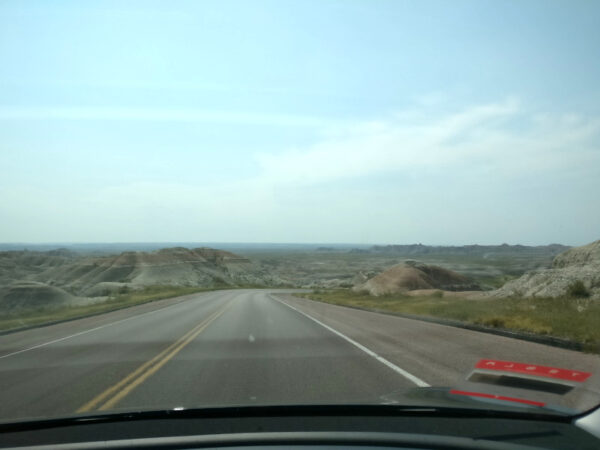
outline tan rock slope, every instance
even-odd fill
[[[405,263],[394,266],[387,270],[371,278],[365,282],[357,285],[352,289],[356,292],[366,292],[375,296],[419,290],[435,289],[453,291],[457,291],[478,290],[479,288],[472,280],[456,272],[437,266],[425,264],[413,261],[406,261]]]
[[[541,270],[528,272],[518,279],[510,281],[491,295],[500,297],[516,296],[531,297],[556,297],[568,294],[569,288],[576,282],[581,282],[591,298],[600,299],[600,239],[584,246],[570,249],[556,256],[550,269]]]

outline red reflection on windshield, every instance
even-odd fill
[[[568,380],[576,382],[582,382],[591,376],[591,373],[567,369],[521,363],[516,362],[482,359],[474,366],[478,369],[480,369],[509,372],[513,372],[537,376],[553,378],[564,380]]]
[[[509,397],[497,395],[475,392],[471,392],[455,390],[450,391],[451,394],[462,395],[466,396],[487,398],[491,399],[507,401],[515,402],[520,403],[542,407],[546,404],[544,402],[540,402],[529,400]]]

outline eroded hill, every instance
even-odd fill
[[[436,266],[424,264],[414,261],[406,261],[405,263],[399,264],[392,267],[360,284],[357,285],[352,289],[357,292],[367,292],[372,295],[376,296],[418,290],[424,290],[435,289],[453,291],[459,291],[480,290],[479,286],[467,277],[451,270]]]
[[[200,286],[206,287],[219,286],[235,286],[239,284],[252,284],[263,285],[267,282],[257,266],[247,259],[229,252],[208,248],[189,249],[181,247],[176,247],[149,252],[124,252],[115,256],[85,259],[74,264],[50,268],[38,275],[36,279],[47,280],[81,295],[92,296],[106,295],[126,287],[134,288],[155,285]]]
[[[98,297],[104,297],[129,290],[158,285],[211,287],[262,286],[280,285],[284,283],[248,259],[230,252],[209,248],[188,249],[181,247],[173,247],[150,252],[124,252],[117,255],[98,257],[91,257],[64,250],[44,252],[18,251],[0,252],[0,305],[4,310],[17,308],[59,306],[84,304]]]
[[[557,297],[566,295],[587,296],[600,299],[600,239],[587,245],[570,249],[556,256],[550,269],[530,271],[519,278],[509,282],[493,293],[494,296],[505,297],[515,296],[528,297]]]

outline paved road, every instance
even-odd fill
[[[234,290],[196,294],[175,299],[170,299],[80,320],[0,336],[0,419],[24,418],[91,413],[107,410],[244,404],[366,402],[387,402],[396,400],[396,393],[419,386],[466,386],[464,378],[480,358],[512,360],[597,372],[600,368],[600,357],[472,331],[329,305],[296,298],[280,291],[254,290]],[[566,403],[591,405],[600,402],[599,376],[593,375],[582,392],[568,394]],[[544,396],[536,392],[536,399]]]

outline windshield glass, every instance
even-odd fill
[[[600,404],[600,37],[599,2],[516,1],[362,1],[88,1],[2,1],[0,14],[0,422],[129,411],[250,405],[354,404],[432,406],[563,414],[585,411]]]

